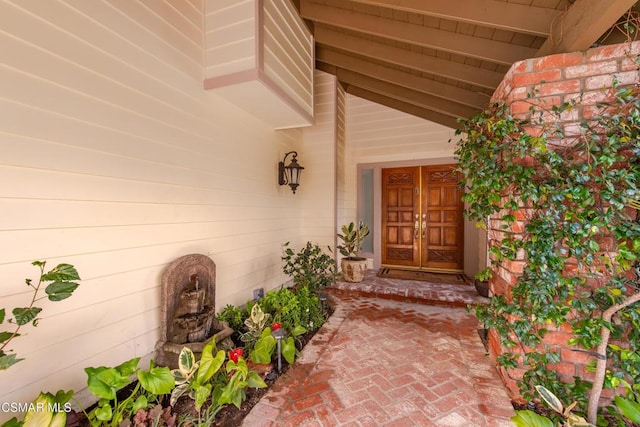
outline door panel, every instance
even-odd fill
[[[461,199],[461,192],[458,186],[459,179],[454,169],[455,165],[446,165],[444,166],[430,166],[422,168],[422,190],[425,195],[422,202],[422,207],[428,220],[427,227],[427,238],[422,242],[421,255],[421,267],[427,269],[462,270],[463,266],[463,205]]]
[[[382,174],[383,183],[382,188],[383,213],[382,218],[382,252],[381,256],[383,264],[410,267],[419,267],[420,258],[419,253],[419,247],[416,243],[415,228],[415,214],[420,208],[418,191],[420,183],[419,167],[409,167],[407,168],[399,168],[383,169]]]
[[[391,168],[382,170],[382,264],[386,265],[433,270],[452,270],[461,271],[463,267],[463,229],[461,193],[458,187],[458,178],[454,170],[455,165]]]

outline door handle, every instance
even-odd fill
[[[419,214],[417,213],[415,214],[414,233],[414,239],[418,239],[420,232]]]
[[[423,213],[422,218],[422,238],[423,240],[426,236],[426,230],[427,224],[426,217],[426,213]]]

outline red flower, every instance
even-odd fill
[[[233,361],[234,363],[238,363],[238,359],[243,356],[243,352],[242,348],[237,348],[229,352],[229,359]]]
[[[281,324],[279,323],[273,323],[271,328],[272,330],[273,331],[277,331],[275,330],[281,329]]]

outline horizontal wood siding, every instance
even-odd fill
[[[347,173],[353,168],[348,168],[347,146],[346,135],[346,93],[342,87],[338,85],[337,98],[337,128],[336,171],[337,189],[336,198],[337,208],[336,213],[338,230],[345,224],[356,220],[355,200],[357,196],[357,188],[348,188],[348,178]]]
[[[256,29],[256,11],[255,0],[206,0],[205,31],[205,78],[219,77],[257,68]]]
[[[311,35],[299,16],[293,5],[287,0],[264,0],[263,45],[265,74],[298,105],[309,115],[313,115],[313,75],[314,71],[313,40]]]
[[[337,83],[335,77],[320,71],[316,71],[314,80],[316,93],[315,108],[315,126],[303,129],[305,158],[300,162],[305,168],[302,178],[301,188],[304,187],[305,203],[304,207],[305,227],[304,237],[323,246],[329,245],[333,247],[335,236],[335,163],[336,125],[336,95]]]
[[[302,240],[304,182],[298,195],[277,184],[277,163],[285,152],[300,149],[300,135],[273,131],[270,126],[215,94],[202,90],[204,7],[201,0],[90,1],[78,0],[26,2],[15,0],[0,3],[2,62],[0,69],[0,247],[0,307],[26,306],[31,298],[23,279],[37,279],[37,269],[29,264],[34,260],[47,260],[49,268],[60,262],[74,263],[83,279],[80,287],[70,299],[57,303],[42,301],[42,321],[10,345],[25,360],[0,375],[0,402],[30,402],[40,390],[82,389],[86,383],[85,366],[115,365],[135,356],[149,357],[159,337],[160,276],[168,263],[185,254],[200,253],[210,256],[217,265],[217,307],[244,303],[258,286],[269,290],[289,280],[281,271],[281,245],[287,241]],[[2,413],[0,422],[12,414]]]
[[[456,144],[447,142],[454,137],[454,130],[447,127],[347,94],[347,140],[354,170],[356,163],[364,163],[398,161],[447,157],[452,157]]]

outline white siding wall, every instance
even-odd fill
[[[215,77],[227,75],[257,68],[257,44],[256,40],[257,20],[257,11],[255,0],[202,0],[206,2],[205,29],[205,77]]]
[[[323,247],[329,245],[333,247],[335,239],[336,220],[335,215],[336,177],[334,172],[336,159],[336,82],[335,76],[319,71],[315,71],[315,126],[303,130],[305,153],[301,163],[305,168],[303,174],[301,187],[304,197],[304,215],[305,219],[304,242],[298,242],[298,245],[311,241],[317,243]]]
[[[315,65],[313,39],[308,29],[299,17],[296,9],[289,0],[264,0],[263,21],[263,38],[264,72],[287,97],[307,114],[312,117],[314,112],[313,86],[314,67]]]
[[[352,158],[353,174],[355,170],[355,163],[367,163],[401,161],[416,159],[451,157],[456,145],[447,141],[454,136],[454,130],[449,128],[354,96],[347,94],[347,133],[348,149]]]
[[[281,244],[288,240],[302,240],[303,197],[309,202],[323,185],[309,185],[296,195],[276,184],[277,163],[286,151],[302,149],[300,132],[280,132],[202,88],[202,6],[199,1],[15,1],[0,2],[0,216],[0,308],[27,305],[30,297],[23,278],[37,278],[30,261],[47,259],[49,268],[62,261],[74,264],[84,279],[73,297],[60,303],[42,302],[42,322],[11,345],[25,361],[0,374],[0,402],[29,402],[40,390],[81,389],[87,381],[83,367],[117,364],[132,357],[149,355],[159,337],[159,279],[166,264],[188,253],[207,253],[217,265],[217,307],[245,302],[255,287],[274,288],[288,279],[281,272]],[[310,184],[314,181],[315,155],[301,154]],[[325,182],[332,174],[329,168],[321,177]],[[319,144],[315,151],[332,150]]]
[[[355,198],[357,193],[356,188],[349,188],[348,175],[348,171],[352,168],[348,161],[354,161],[348,157],[346,134],[346,94],[342,86],[338,86],[336,101],[337,121],[337,161],[336,174],[337,186],[336,203],[337,231],[339,231],[343,225],[356,220]]]

